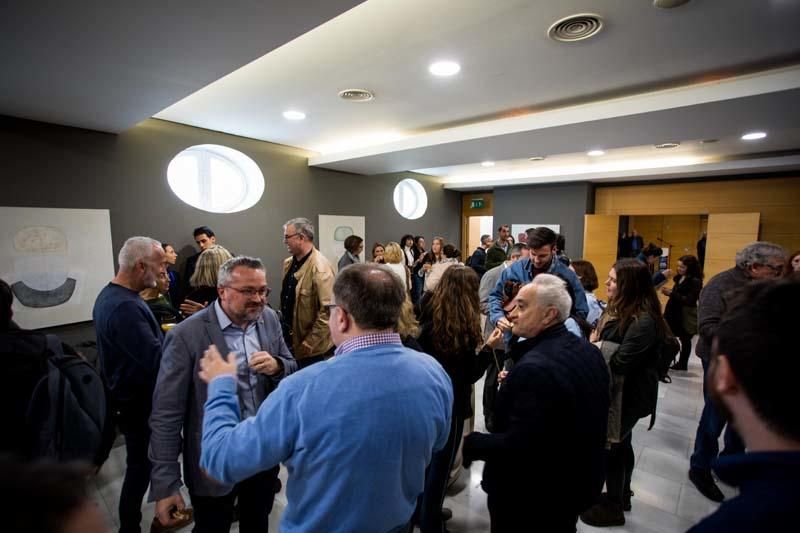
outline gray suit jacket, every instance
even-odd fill
[[[200,359],[209,345],[214,344],[224,356],[229,352],[213,306],[209,306],[176,326],[167,334],[153,398],[153,407],[150,419],[151,435],[149,454],[152,464],[150,502],[175,494],[181,486],[181,470],[178,461],[179,454],[183,452],[185,482],[191,493],[201,496],[217,497],[227,494],[233,489],[233,485],[225,485],[208,477],[199,467],[203,415],[207,394],[207,386],[198,376]],[[277,314],[271,308],[265,308],[257,325],[261,348],[280,360],[285,368],[281,375],[270,377],[258,373],[257,403],[261,404],[270,392],[276,388],[281,378],[297,370],[297,364],[286,346]]]

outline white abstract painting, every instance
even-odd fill
[[[0,207],[0,276],[11,286],[14,295],[13,320],[22,328],[35,329],[91,320],[94,302],[101,289],[113,278],[114,272],[109,210]]]
[[[516,242],[525,242],[526,238],[524,240],[520,238],[520,234],[525,235],[526,230],[531,228],[546,227],[550,229],[556,233],[560,233],[560,224],[511,224],[511,234],[514,238]]]
[[[356,235],[365,239],[365,217],[361,216],[349,216],[319,215],[318,236],[318,243],[319,249],[322,253],[331,263],[336,268],[339,260],[345,252],[344,243],[345,239],[351,235]],[[361,262],[365,262],[365,251],[363,251],[359,256]],[[368,247],[365,240],[364,250]]]

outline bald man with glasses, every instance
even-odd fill
[[[153,401],[153,410],[150,422],[152,432],[149,455],[152,462],[150,500],[156,502],[156,518],[165,528],[173,525],[185,505],[179,489],[182,484],[178,455],[183,452],[185,481],[194,507],[195,532],[229,531],[233,515],[234,500],[239,497],[240,531],[267,531],[276,485],[278,466],[233,484],[223,484],[211,479],[200,468],[200,435],[204,415],[203,406],[207,397],[207,384],[198,378],[200,360],[205,350],[212,344],[236,355],[236,389],[241,417],[252,417],[281,379],[297,370],[297,364],[284,341],[277,313],[265,305],[269,294],[264,267],[259,259],[238,256],[223,264],[218,275],[218,300],[175,327],[167,335]]]

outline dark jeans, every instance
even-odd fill
[[[233,520],[234,503],[237,497],[239,505],[239,530],[244,533],[256,532],[265,533],[269,530],[269,522],[268,518],[273,506],[276,484],[280,467],[276,467],[255,475],[237,484],[228,495],[217,497],[206,497],[190,494],[195,519],[194,533],[216,533],[229,531]]]
[[[422,295],[424,287],[424,278],[412,273],[411,277],[412,279],[412,286],[411,295],[412,303],[416,305],[419,301]]]
[[[442,516],[442,507],[450,473],[463,432],[464,420],[454,414],[451,421],[450,432],[444,448],[433,454],[431,462],[426,471],[424,490],[417,503],[417,523],[422,533],[441,533],[445,531]]]
[[[134,532],[139,533],[141,529],[141,512],[142,502],[150,482],[151,464],[148,457],[148,449],[150,437],[150,430],[148,422],[150,411],[150,403],[145,401],[137,406],[135,401],[124,407],[117,405],[116,410],[116,422],[125,439],[126,447],[126,469],[119,502],[120,533]]]
[[[632,446],[632,431],[629,431],[627,435],[618,443],[612,444],[607,456],[607,463],[606,484],[608,499],[617,505],[622,506],[624,497],[630,490],[631,477],[634,469],[635,458]]]
[[[542,507],[540,502],[521,499],[512,500],[505,495],[500,496],[489,493],[487,497],[487,506],[489,511],[491,524],[491,533],[516,533],[523,531],[530,533],[538,532],[545,533],[575,533],[578,515],[569,511],[561,510],[548,506]],[[564,494],[565,499],[570,496]]]
[[[707,391],[708,361],[702,360],[704,377],[703,386],[704,406],[696,434],[694,450],[690,460],[690,468],[710,471],[712,461],[717,458],[719,451],[718,439],[725,428],[724,449],[721,455],[743,453],[745,448],[743,441],[730,425],[726,417],[712,401]]]

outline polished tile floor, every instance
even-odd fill
[[[702,370],[699,360],[693,357],[688,372],[673,372],[673,383],[660,385],[657,419],[654,429],[647,431],[649,419],[643,419],[634,430],[633,439],[636,462],[632,483],[634,494],[632,512],[626,513],[626,525],[621,527],[597,529],[578,522],[578,531],[584,533],[597,531],[643,533],[665,533],[682,532],[702,518],[716,509],[717,505],[699,494],[687,478],[689,463],[696,427],[702,408]],[[466,489],[454,496],[448,496],[444,505],[453,510],[453,518],[447,524],[448,530],[454,533],[468,532],[473,533],[489,532],[490,526],[485,494],[480,487],[483,462],[475,462],[468,472]],[[117,506],[124,471],[125,449],[123,445],[114,450],[97,478],[93,497],[107,517],[111,527],[116,528],[118,524]],[[283,490],[277,497],[270,519],[270,530],[277,532],[280,515],[286,503]],[[148,529],[154,513],[154,504],[144,504],[143,509],[143,523]],[[476,410],[476,431],[484,431],[482,409],[477,401]],[[735,489],[721,485],[722,490],[729,497],[735,494]],[[282,468],[281,477],[285,485],[286,473]],[[239,531],[235,523],[232,531]],[[482,390],[481,382],[476,390]],[[528,530],[523,526],[520,531]],[[188,504],[188,495],[184,495]]]

